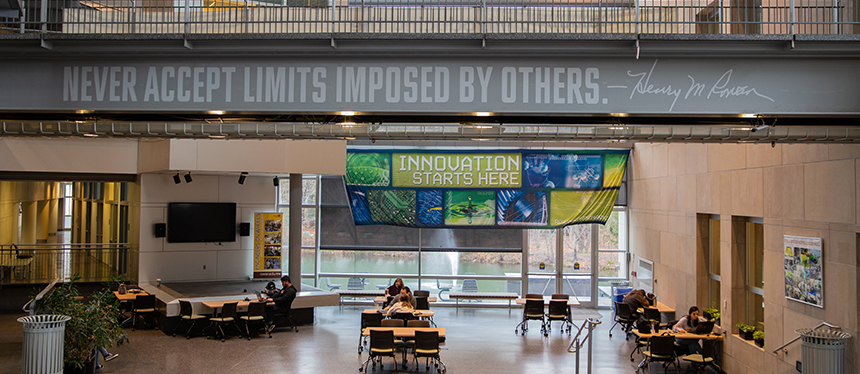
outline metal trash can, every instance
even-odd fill
[[[835,374],[844,374],[845,348],[846,340],[852,337],[850,334],[837,330],[830,330],[805,328],[794,331],[801,336],[802,348],[801,356],[802,368],[802,374],[816,374],[820,373]]]
[[[17,321],[23,323],[23,362],[21,374],[61,374],[63,370],[63,352],[65,323],[72,318],[62,315],[35,315],[18,318]]]

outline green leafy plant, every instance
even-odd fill
[[[69,282],[52,290],[40,303],[41,310],[53,314],[64,315],[72,318],[65,324],[64,359],[64,364],[78,368],[84,367],[85,363],[92,361],[95,357],[95,348],[100,346],[108,348],[128,342],[128,338],[121,326],[121,313],[118,301],[110,290],[106,288],[89,296],[89,301],[84,301],[75,283],[81,277],[75,274]]]
[[[762,331],[755,331],[753,334],[753,339],[756,340],[760,340],[764,339],[764,332]]]
[[[741,323],[736,324],[736,325],[740,331],[746,333],[746,332],[750,332],[755,330],[755,327],[750,325],[748,325]]]
[[[720,313],[719,309],[713,308],[707,308],[703,310],[705,311],[704,312],[710,315],[712,320],[715,320],[720,318]]]

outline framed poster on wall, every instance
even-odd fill
[[[823,279],[822,238],[816,238],[792,236],[784,235],[784,249],[785,293],[786,298],[800,302],[823,308]]]
[[[282,231],[283,213],[255,213],[254,228],[254,268],[253,270],[254,278],[280,278],[282,274]]]

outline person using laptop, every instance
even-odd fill
[[[399,294],[393,297],[391,301],[386,310],[388,310],[396,304],[402,301],[406,301],[410,304],[413,309],[417,307],[417,302],[416,298],[412,295],[409,287],[404,286],[401,290]]]
[[[689,308],[688,314],[679,320],[678,323],[673,326],[672,331],[678,333],[684,332],[693,333],[697,333],[698,326],[707,322],[707,320],[699,315],[700,313],[698,306],[693,306]],[[702,349],[698,339],[675,339],[678,344],[687,348],[689,354],[702,354]],[[712,331],[702,332],[703,333],[709,333]]]

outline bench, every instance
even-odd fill
[[[385,296],[385,290],[338,290],[336,291],[339,295],[339,304],[342,304],[343,297],[361,297],[365,298],[372,297],[374,298],[380,296]]]
[[[458,308],[459,304],[459,299],[507,299],[509,304],[509,311],[511,308],[511,302],[519,297],[519,295],[515,293],[501,292],[449,292],[449,299],[455,299],[457,308]]]

